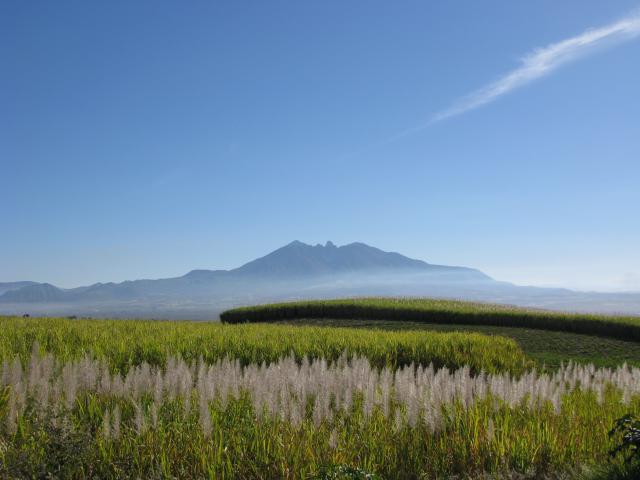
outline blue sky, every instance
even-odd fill
[[[619,29],[601,39],[585,39],[640,13],[638,1],[441,2],[335,1],[315,2],[128,2],[1,2],[0,11],[0,185],[4,195],[0,239],[0,281],[31,279],[69,287],[93,282],[180,275],[193,268],[231,268],[296,239],[310,243],[360,241],[435,263],[474,266],[497,278],[524,284],[559,285],[583,289],[640,290],[640,38]],[[497,89],[504,94],[483,98]]]

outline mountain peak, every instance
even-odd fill
[[[311,245],[296,240],[264,256],[233,270],[194,270],[180,277],[156,280],[141,280],[118,283],[102,283],[71,289],[61,289],[49,284],[37,284],[22,286],[18,284],[9,285],[10,290],[0,294],[0,303],[7,304],[36,303],[47,304],[92,305],[105,302],[130,302],[134,300],[143,302],[196,300],[200,302],[216,295],[220,298],[232,298],[239,295],[264,295],[278,291],[277,283],[289,284],[288,288],[303,290],[311,286],[326,288],[332,278],[363,289],[373,278],[391,288],[401,279],[409,285],[425,282],[430,285],[439,284],[447,285],[491,281],[489,277],[476,270],[466,268],[435,265],[407,257],[395,252],[387,252],[360,242],[339,246],[330,241]]]
[[[362,243],[353,243],[341,246],[337,246],[331,241],[313,246],[296,240],[264,256],[231,271],[238,274],[262,275],[283,277],[321,275],[340,273],[372,271],[410,270],[418,270],[428,268],[428,264],[419,260],[414,260],[396,253],[383,251]]]

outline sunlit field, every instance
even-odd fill
[[[237,308],[223,312],[221,316],[222,321],[227,323],[268,322],[290,319],[321,318],[340,319],[378,319],[390,321],[408,321],[429,323],[516,327],[568,332],[629,340],[640,341],[640,317],[569,313],[521,308],[502,305],[461,301],[417,298],[373,298],[362,298],[292,302]]]
[[[520,474],[532,478],[568,475],[608,462],[608,452],[617,442],[606,434],[617,418],[629,412],[640,413],[640,369],[624,366],[605,368],[571,363],[541,372],[512,339],[475,333],[444,333],[410,330],[398,332],[375,329],[261,324],[225,325],[220,323],[2,318],[0,344],[2,367],[0,406],[0,477],[63,478],[364,478],[365,472],[383,478],[437,478]]]
[[[395,368],[413,363],[425,366],[431,363],[436,367],[460,368],[467,365],[474,371],[498,372],[503,371],[520,372],[528,363],[522,351],[513,340],[470,333],[404,332],[387,332],[357,329],[263,325],[228,325],[217,322],[197,322],[102,320],[36,319],[0,317],[0,359],[10,359],[17,355],[23,363],[28,360],[35,342],[43,352],[50,352],[60,361],[80,358],[86,354],[107,361],[112,369],[125,374],[129,367],[146,362],[152,365],[164,366],[170,356],[178,356],[189,362],[200,360],[209,363],[228,357],[243,365],[267,363],[292,355],[300,362],[305,358],[323,358],[329,362],[334,361],[346,352],[349,357],[355,355],[367,358],[373,366]]]
[[[515,340],[522,349],[527,357],[533,361],[539,369],[554,369],[569,361],[585,364],[593,364],[597,366],[614,368],[624,363],[640,367],[640,342],[613,338],[559,331],[553,331],[520,327],[504,327],[488,325],[430,323],[398,320],[392,321],[387,320],[307,318],[280,320],[277,324],[290,325],[329,326],[394,331],[406,331],[463,332],[474,332],[494,336],[502,336]]]

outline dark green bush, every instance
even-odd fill
[[[620,454],[624,455],[625,461],[627,463],[635,462],[640,464],[640,420],[632,414],[627,414],[616,420],[613,428],[609,433],[609,437],[620,437],[620,442],[616,447],[611,450],[610,455],[614,457]]]
[[[313,480],[381,480],[383,478],[373,473],[370,473],[360,468],[344,465],[334,465],[322,468],[321,468],[317,475],[312,477]]]

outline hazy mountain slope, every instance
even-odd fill
[[[431,265],[423,261],[412,259],[395,252],[387,252],[367,245],[363,243],[353,243],[338,247],[331,242],[311,246],[298,241],[295,241],[265,256],[250,262],[229,272],[234,275],[247,275],[284,278],[293,277],[304,277],[336,274],[341,273],[359,273],[405,271],[450,271],[454,273],[464,273],[477,276],[478,280],[490,278],[476,270],[459,267],[454,267]]]
[[[330,242],[324,245],[310,246],[297,240],[283,247],[233,270],[194,270],[181,277],[155,280],[139,280],[116,283],[99,283],[89,286],[66,290],[60,289],[48,284],[29,285],[6,293],[0,296],[1,303],[66,302],[89,302],[150,300],[156,298],[187,298],[250,293],[255,290],[270,291],[277,285],[289,289],[280,284],[301,278],[310,279],[322,278],[322,282],[340,275],[351,274],[369,277],[373,275],[387,275],[400,272],[434,274],[439,281],[485,281],[490,279],[479,271],[462,267],[452,267],[433,265],[392,252],[386,252],[362,243],[354,243],[339,247]],[[351,281],[362,280],[354,277]]]
[[[424,269],[430,266],[421,260],[413,260],[396,253],[386,252],[361,243],[354,243],[339,247],[330,242],[323,245],[318,244],[314,246],[309,245],[295,241],[263,257],[259,258],[231,271],[235,274],[247,274],[263,276],[315,276],[335,273],[374,270]]]
[[[13,314],[27,312],[36,315],[64,315],[73,314],[108,317],[196,318],[214,318],[219,311],[233,306],[287,300],[373,295],[394,296],[425,296],[462,299],[566,310],[640,314],[640,294],[614,294],[575,292],[568,290],[517,286],[509,283],[496,281],[479,271],[470,268],[435,265],[358,243],[338,247],[330,243],[312,246],[296,241],[233,270],[194,270],[180,277],[152,280],[147,279],[114,283],[102,283],[71,289],[61,289],[49,284],[29,283],[19,288],[19,282],[14,283],[12,289],[0,295],[0,312]]]
[[[18,303],[41,302],[53,302],[63,300],[66,298],[64,291],[48,283],[36,284],[30,285],[14,290],[8,291],[1,296],[0,295],[0,300],[5,303]]]
[[[37,282],[27,281],[20,281],[16,282],[0,282],[0,296],[6,292],[19,289],[24,287],[29,286],[37,285]]]

